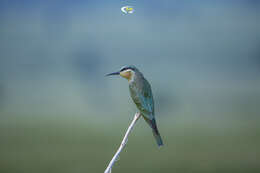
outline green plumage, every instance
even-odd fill
[[[157,127],[154,114],[154,102],[151,87],[149,83],[143,76],[141,72],[134,66],[124,66],[126,67],[122,67],[120,71],[108,74],[107,76],[114,75],[120,75],[125,78],[128,79],[129,83],[129,88],[131,96],[133,100],[140,112],[142,116],[152,129],[152,131],[158,145],[158,146],[162,146],[163,144],[162,140]]]
[[[133,77],[133,81],[132,79],[129,83],[129,86],[130,94],[134,102],[145,120],[153,130],[153,134],[155,138],[158,145],[158,146],[162,146],[163,144],[161,137],[156,124],[154,113],[154,102],[151,87],[149,83],[143,76],[141,72],[139,72],[135,67],[135,74]]]

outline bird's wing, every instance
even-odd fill
[[[134,84],[129,86],[130,91],[131,95],[132,98],[137,107],[140,111],[142,114],[142,115],[151,120],[154,119],[154,104],[153,97],[151,89],[150,84],[145,80],[142,86],[139,86],[139,87],[135,85]]]

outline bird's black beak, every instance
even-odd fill
[[[105,76],[118,75],[120,74],[120,72],[115,72],[113,73],[108,74]]]

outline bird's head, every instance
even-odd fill
[[[116,75],[120,75],[120,76],[125,78],[129,81],[131,81],[135,75],[137,71],[138,71],[136,67],[132,65],[128,66],[124,66],[117,72],[112,73],[105,75],[107,76]]]

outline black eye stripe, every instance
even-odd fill
[[[120,73],[121,72],[124,71],[128,68],[125,68],[121,69]]]
[[[134,69],[130,67],[126,67],[122,69],[121,68],[120,72],[130,69],[134,71]]]

